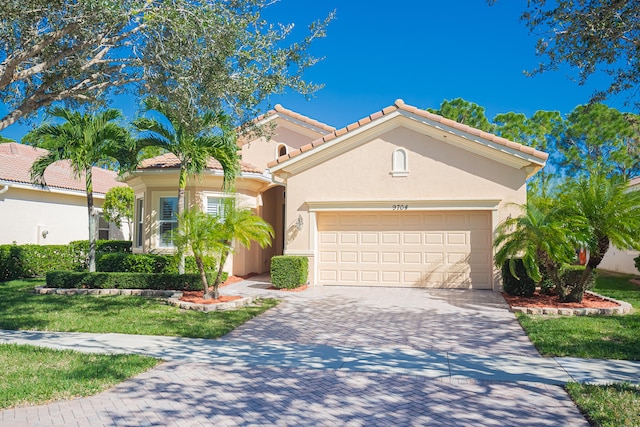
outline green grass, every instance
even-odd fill
[[[87,396],[95,394],[157,365],[159,361],[153,358],[136,355],[106,355],[84,354],[72,351],[61,351],[28,346],[8,344],[0,344],[0,409],[21,405],[32,405],[45,403],[54,400],[67,399],[79,396]]]
[[[559,356],[606,359],[640,360],[640,287],[628,282],[631,276],[611,275],[601,273],[597,280],[595,292],[607,296],[630,303],[634,308],[634,314],[607,316],[588,316],[560,317],[538,316],[518,314],[518,319],[531,340],[542,355],[547,356]]]
[[[278,304],[276,299],[259,300],[255,306],[250,306],[228,311],[202,312],[181,309],[167,305],[158,299],[131,296],[47,295],[37,295],[32,293],[34,287],[45,284],[42,280],[16,280],[8,282],[0,283],[0,329],[75,332],[114,333],[175,336],[199,338],[218,338],[229,332],[241,324]]]
[[[593,426],[602,427],[640,426],[640,387],[634,386],[627,384],[616,384],[603,386],[569,383],[566,388],[572,398],[578,405],[589,420]]]

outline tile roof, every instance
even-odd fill
[[[548,159],[548,153],[542,152],[535,149],[480,130],[454,121],[407,104],[399,98],[394,104],[368,116],[343,128],[335,130],[320,138],[308,144],[290,152],[269,163],[266,167],[273,167],[325,143],[355,130],[356,129],[397,111],[403,111],[441,124],[446,126],[492,142],[524,153],[535,157],[542,161]]]
[[[36,159],[46,154],[47,150],[42,149],[17,143],[1,143],[0,148],[0,180],[5,181],[31,185],[30,170],[33,163]],[[69,161],[60,161],[51,165],[46,169],[44,177],[48,187],[53,188],[85,192],[86,188],[84,175],[79,178],[75,178]],[[126,186],[126,184],[117,181],[117,172],[94,167],[92,173],[94,193],[105,193],[114,186]]]
[[[179,168],[180,162],[178,158],[172,153],[167,153],[152,158],[143,160],[137,170],[160,169],[166,169]],[[241,172],[246,173],[257,173],[261,174],[265,171],[261,169],[245,162],[240,162]],[[222,170],[222,165],[216,160],[211,157],[207,163],[207,169]]]
[[[274,115],[277,114],[290,117],[301,122],[303,122],[322,130],[328,133],[336,131],[335,127],[326,124],[316,120],[300,114],[293,111],[285,108],[280,104],[276,104],[274,108],[266,113],[258,117],[255,121],[259,121]]]

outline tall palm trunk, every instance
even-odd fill
[[[96,245],[97,247],[96,238],[96,219],[94,211],[94,206],[92,186],[92,174],[91,167],[85,170],[86,187],[87,197],[88,218],[89,236],[89,245],[88,264],[89,272],[96,272]]]
[[[199,256],[195,254],[195,261],[198,269],[200,273],[203,286],[203,299],[207,300],[211,298],[211,294],[210,294],[208,281],[206,273],[203,259]],[[216,297],[215,299],[217,299],[217,295]]]
[[[185,198],[187,175],[186,165],[184,161],[181,161],[181,165],[179,177],[178,201],[177,206],[177,211],[176,216],[179,218],[186,208]],[[185,254],[181,251],[178,267],[178,274],[185,274],[185,263]],[[206,293],[205,296],[206,299]]]
[[[224,244],[225,250],[221,253],[219,266],[217,274],[214,283],[212,287],[212,294],[214,299],[219,299],[219,287],[223,273],[224,267],[229,254],[232,241],[226,241]]]

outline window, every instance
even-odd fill
[[[286,145],[282,144],[280,145],[279,145],[277,149],[277,153],[276,157],[280,157],[286,155],[287,153],[287,149]]]
[[[109,224],[106,220],[102,214],[100,214],[98,218],[98,240],[108,240],[109,238]]]
[[[206,202],[206,213],[213,216],[216,216],[221,219],[224,219],[224,198],[218,197],[207,197]]]
[[[135,214],[136,222],[136,247],[143,247],[143,234],[144,230],[143,226],[144,210],[144,199],[141,198],[136,200],[136,210]]]
[[[159,247],[173,247],[173,243],[170,236],[170,232],[177,228],[178,222],[176,217],[178,197],[160,197],[159,216]]]
[[[391,176],[408,176],[409,173],[408,168],[408,155],[406,150],[402,148],[399,148],[394,151],[392,158],[392,169]]]

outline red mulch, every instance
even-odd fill
[[[268,288],[266,289],[272,290],[276,290],[286,292],[300,292],[305,290],[308,289],[308,285],[305,284],[296,288],[290,289],[285,289],[287,288],[280,289],[273,286],[271,286]]]
[[[206,300],[202,298],[204,293],[203,291],[184,291],[182,297],[179,299],[182,301],[194,303],[199,304],[213,304],[232,301],[242,298],[241,296],[230,296],[220,295],[218,299],[212,299]],[[256,275],[255,273],[251,273],[244,276],[229,276],[226,281],[222,282],[219,287],[227,286],[231,284],[236,283]]]
[[[211,299],[205,300],[203,297],[204,291],[184,291],[183,296],[179,299],[182,301],[199,304],[214,304],[233,301],[243,298],[240,296],[232,296],[220,295],[218,299]]]
[[[605,308],[618,307],[619,304],[604,299],[591,294],[585,293],[582,303],[560,303],[557,295],[544,295],[537,292],[531,297],[511,296],[503,292],[502,295],[511,307],[549,308]]]

